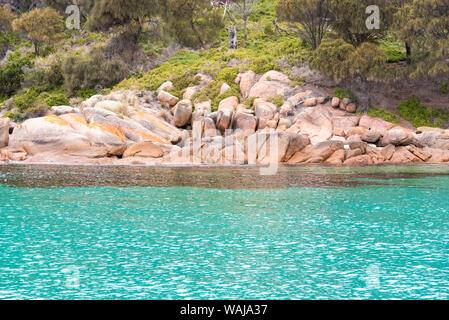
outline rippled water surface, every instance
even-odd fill
[[[319,167],[282,168],[276,176],[259,176],[257,168],[195,168],[0,166],[0,299],[338,299],[449,299],[449,167],[413,167],[343,168],[335,169]]]

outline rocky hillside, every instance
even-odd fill
[[[295,85],[285,74],[277,71],[269,71],[262,75],[250,71],[238,74],[233,84],[223,83],[220,89],[222,95],[232,90],[231,85],[237,85],[239,93],[220,100],[216,112],[212,107],[212,100],[197,95],[213,81],[205,74],[196,75],[197,83],[186,89],[181,100],[170,93],[174,85],[169,81],[162,84],[157,91],[118,90],[107,95],[96,95],[76,106],[55,106],[45,117],[30,119],[18,125],[3,118],[0,123],[1,161],[19,161],[27,163],[137,164],[212,164],[217,165],[286,163],[290,164],[319,163],[338,165],[366,165],[386,163],[427,162],[437,163],[449,162],[449,130],[427,128],[409,129],[381,119],[357,114],[357,103],[349,99],[323,95],[319,89]],[[243,105],[240,101],[252,102]]]

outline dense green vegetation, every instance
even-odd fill
[[[449,111],[445,110],[438,109],[430,107],[424,107],[416,98],[412,98],[401,103],[398,107],[399,115],[408,121],[409,121],[416,127],[442,127],[445,123],[449,121]]]
[[[345,89],[337,88],[334,91],[334,95],[339,98],[342,99],[348,98],[349,99],[357,103],[359,100],[357,96],[349,89]]]
[[[397,124],[400,122],[398,116],[386,110],[381,108],[377,108],[373,106],[370,106],[369,110],[367,115],[371,117],[377,117],[389,122]]]
[[[336,96],[359,101],[350,89],[352,78],[358,81],[379,80],[386,81],[397,77],[429,78],[435,81],[443,94],[448,92],[449,69],[447,55],[449,44],[449,0],[414,0],[410,1],[396,0],[237,0],[225,10],[222,6],[212,6],[210,0],[133,0],[125,2],[112,0],[80,0],[81,30],[68,30],[64,28],[65,10],[72,0],[14,1],[12,9],[0,0],[0,75],[0,101],[10,117],[19,120],[41,113],[53,105],[74,103],[105,90],[130,88],[156,90],[164,81],[171,80],[175,86],[171,93],[181,98],[186,88],[198,83],[197,73],[205,73],[215,80],[195,95],[195,99],[211,99],[213,107],[217,107],[220,100],[230,95],[238,95],[238,88],[233,81],[238,72],[250,70],[260,74],[270,70],[283,70],[298,86],[305,81],[295,73],[293,67],[306,63],[337,81],[344,80],[347,87],[335,91]],[[423,123],[437,125],[444,123],[445,115],[439,111],[425,112],[419,106],[406,101],[399,115],[415,124]],[[380,29],[367,30],[365,7],[374,4],[379,6],[381,17]],[[394,114],[371,107],[367,113],[397,122]],[[229,49],[229,36],[235,28],[237,49]],[[223,95],[219,94],[222,83],[227,83],[232,89]],[[166,50],[175,45],[183,46],[182,51]],[[271,102],[280,105],[282,98],[278,97]],[[242,101],[251,108],[253,101]],[[416,113],[408,110],[417,107]]]

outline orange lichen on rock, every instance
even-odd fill
[[[160,119],[152,115],[145,112],[139,112],[137,115],[141,118],[153,124],[158,128],[166,132],[171,132],[173,129],[167,123]]]
[[[69,122],[55,115],[47,115],[46,117],[45,115],[45,120],[50,123],[59,125],[64,126],[70,126]]]
[[[69,114],[66,116],[68,116],[74,120],[75,121],[86,126],[89,126],[87,122],[81,117],[75,114]]]
[[[127,128],[127,132],[128,131],[131,133],[139,136],[145,141],[157,142],[163,144],[172,144],[167,140],[148,133],[136,130],[129,128]]]
[[[124,134],[121,129],[111,125],[102,124],[96,123],[95,122],[89,125],[90,128],[98,127],[103,131],[107,132],[116,136],[124,142],[126,141],[126,138]]]

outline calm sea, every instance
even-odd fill
[[[276,176],[260,176],[258,168],[109,167],[0,165],[0,299],[424,299],[449,299],[449,166],[435,166],[348,168],[305,167],[282,167]]]

